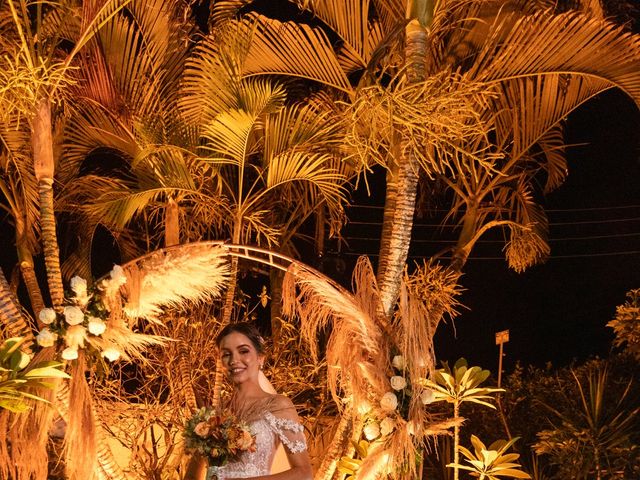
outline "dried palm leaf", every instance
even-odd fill
[[[84,354],[80,353],[79,359],[71,364],[71,378],[69,388],[69,406],[66,424],[64,447],[65,467],[67,475],[70,480],[93,480],[98,465],[97,458],[97,452],[98,444],[96,436],[96,421],[91,393],[88,387],[85,376],[85,369]]]
[[[222,245],[214,243],[195,243],[158,251],[141,259],[133,261],[123,266],[128,281],[124,288],[127,301],[123,311],[130,317],[157,321],[163,305],[179,306],[188,301],[203,301],[220,295],[228,278],[229,270],[225,259],[226,251]]]
[[[328,384],[334,398],[340,406],[340,391],[348,391],[354,404],[364,401],[373,394],[386,392],[388,382],[385,373],[388,367],[388,353],[382,330],[370,313],[377,311],[377,295],[366,295],[354,296],[324,276],[295,262],[290,268],[283,283],[283,314],[290,316],[296,315],[301,321],[301,336],[309,343],[311,352],[314,358],[318,358],[317,342],[319,333],[331,327],[331,334],[325,351],[328,365]],[[373,273],[368,260],[362,260],[359,265],[367,264],[366,272],[362,276],[369,277],[368,285],[375,285]]]

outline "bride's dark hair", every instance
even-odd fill
[[[223,339],[231,333],[239,333],[244,335],[251,341],[258,354],[265,354],[264,340],[255,325],[247,322],[239,322],[237,323],[232,323],[224,327],[219,333],[216,338],[216,344],[219,348]]]

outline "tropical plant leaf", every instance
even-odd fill
[[[337,59],[336,55],[326,35],[322,30],[303,25],[290,22],[284,23],[264,17],[251,15],[240,24],[248,32],[253,32],[252,41],[241,73],[246,76],[272,74],[287,75],[312,80],[348,93],[352,90],[349,82]]]

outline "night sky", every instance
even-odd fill
[[[622,93],[610,91],[584,105],[569,117],[566,132],[567,143],[575,146],[568,150],[570,175],[564,185],[542,200],[549,214],[551,257],[545,264],[533,267],[521,274],[508,269],[497,237],[486,236],[476,248],[464,269],[462,302],[465,306],[454,324],[442,325],[435,339],[438,359],[454,361],[461,356],[496,373],[498,353],[494,335],[499,330],[510,329],[510,342],[505,345],[505,370],[509,370],[517,360],[542,366],[549,361],[558,366],[609,353],[612,332],[605,324],[614,316],[616,305],[624,303],[627,290],[640,287],[640,115],[632,102]],[[355,207],[350,210],[357,221],[347,226],[344,235],[350,246],[342,248],[347,270],[359,253],[377,254],[381,208]],[[415,219],[411,260],[438,252],[450,244],[441,239],[452,238],[446,229],[437,228],[434,218],[424,217]],[[363,194],[355,194],[357,204],[380,204],[384,192],[378,191],[368,198]]]

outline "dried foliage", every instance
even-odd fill
[[[225,253],[224,248],[215,243],[203,243],[183,246],[156,252],[138,261],[131,262],[124,267],[127,274],[127,302],[123,309],[128,316],[155,321],[161,312],[160,305],[171,305],[176,306],[187,300],[192,301],[203,301],[219,295],[229,275],[229,270],[224,258]]]
[[[622,305],[617,306],[615,318],[606,325],[614,329],[615,335],[614,345],[622,347],[637,359],[640,360],[640,289],[634,289],[628,292],[626,296],[628,300]]]
[[[404,77],[387,86],[377,84],[357,90],[355,101],[346,107],[345,120],[347,132],[346,141],[358,161],[365,166],[372,161],[386,166],[390,158],[404,158],[409,154],[414,155],[428,176],[463,171],[461,162],[476,162],[480,168],[491,169],[496,157],[489,151],[487,135],[491,127],[482,117],[482,112],[488,107],[488,100],[496,95],[494,87],[448,71],[443,71],[420,83],[407,83]],[[465,139],[465,144],[460,143],[460,139]]]
[[[529,267],[542,262],[548,258],[550,254],[550,248],[547,242],[530,227],[523,227],[514,223],[511,227],[511,239],[505,247],[507,260],[510,268],[521,274]]]
[[[359,441],[364,415],[392,416],[395,426],[387,437],[370,449],[367,456],[359,465],[357,478],[371,478],[383,471],[395,478],[401,474],[416,475],[415,453],[433,436],[444,433],[456,422],[444,420],[428,412],[421,399],[422,389],[419,379],[428,377],[433,369],[433,330],[444,314],[455,315],[458,274],[439,267],[426,264],[411,277],[407,275],[403,284],[403,292],[394,321],[390,326],[381,321],[379,295],[371,265],[367,259],[360,257],[353,275],[354,295],[348,292],[325,277],[299,264],[292,264],[283,283],[283,314],[301,319],[301,336],[311,345],[311,353],[317,357],[319,339],[327,336],[326,355],[329,387],[338,407],[344,403],[355,408],[346,408],[341,415],[353,415],[355,442]],[[401,397],[400,402],[408,402],[408,408],[397,406],[397,413],[391,413],[382,406],[383,397],[393,391],[389,379],[393,375],[392,354],[400,354],[407,362],[400,369],[411,389],[410,397]],[[388,465],[402,466],[404,472],[391,470]]]

